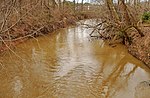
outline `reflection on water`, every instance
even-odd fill
[[[93,39],[88,36],[91,30],[86,29],[81,26],[77,26],[59,30],[52,34],[40,37],[36,40],[32,39],[18,46],[13,49],[16,54],[8,51],[2,54],[0,58],[0,98],[134,98],[135,88],[140,81],[149,80],[150,78],[150,74],[148,69],[144,67],[142,63],[128,54],[124,46],[120,45],[113,48],[109,46],[105,42],[101,40],[97,40]],[[87,23],[94,23],[90,19]]]

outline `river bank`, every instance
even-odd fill
[[[141,29],[144,34],[144,37],[139,37],[141,36],[137,35],[137,33],[133,31],[132,32],[128,32],[130,33],[130,37],[132,37],[132,44],[130,45],[126,45],[130,54],[131,54],[135,57],[143,62],[150,68],[150,26],[147,24],[145,27],[143,23],[143,27]]]
[[[126,36],[122,33],[117,31],[104,32],[106,31],[100,26],[98,26],[103,24],[100,19],[100,21],[96,23],[98,24],[94,24],[97,26],[92,26],[89,24],[82,24],[88,27],[86,28],[93,28],[93,30],[90,34],[91,37],[97,37],[104,40],[108,41],[109,45],[113,47],[117,46],[116,45],[116,44],[121,43],[127,47],[128,51],[131,55],[135,57],[141,61],[150,69],[150,24],[146,23],[143,23],[138,26],[138,27],[144,35],[145,36],[141,36],[137,31],[135,28],[132,28],[128,29],[126,33],[129,39],[125,38],[122,37]],[[95,34],[97,33],[98,35]],[[97,28],[97,32],[96,30]]]
[[[23,23],[23,22],[18,25],[14,26],[16,27],[11,28],[10,32],[11,36],[7,35],[3,36],[4,39],[0,41],[3,41],[3,43],[0,47],[0,52],[2,52],[13,47],[18,44],[23,42],[30,38],[35,38],[44,34],[50,33],[61,28],[64,28],[71,25],[76,25],[76,22],[80,20],[91,18],[93,18],[85,14],[79,14],[77,15],[71,15],[65,16],[59,21],[54,21],[44,26],[43,26],[39,24],[38,26],[38,24],[34,26],[28,23]],[[124,45],[128,47],[127,48],[130,54],[132,55],[143,62],[144,63],[150,68],[150,31],[149,33],[150,29],[149,26],[144,26],[143,25],[142,30],[145,36],[144,37],[140,37],[135,30],[131,30],[128,32],[130,36],[128,36],[132,38],[132,43],[131,45],[127,44]],[[10,41],[8,37],[10,37],[11,40]]]
[[[62,19],[56,19],[50,22],[48,22],[44,25],[40,24],[41,23],[37,24],[32,23],[32,20],[30,19],[27,21],[22,21],[17,24],[13,27],[8,30],[5,34],[1,35],[0,44],[0,52],[2,52],[8,49],[10,49],[16,45],[25,41],[30,38],[35,38],[44,34],[52,33],[52,32],[61,28],[64,28],[71,25],[76,25],[76,22],[80,20],[92,18],[92,16],[90,15],[88,15],[84,13],[78,13],[80,14],[75,14],[73,15],[67,14],[62,17],[60,18]]]
[[[150,75],[149,70],[143,63],[132,56],[128,53],[127,48],[123,45],[119,44],[114,47],[109,46],[107,42],[100,39],[90,38],[89,34],[93,30],[85,29],[82,25],[78,25],[72,27],[62,28],[44,36],[37,37],[36,40],[32,38],[25,42],[16,46],[13,50],[16,53],[5,51],[0,57],[0,91],[0,98],[63,98],[135,98],[136,91],[135,88],[141,81],[145,81],[150,79]],[[84,23],[94,24],[92,20],[85,20]]]

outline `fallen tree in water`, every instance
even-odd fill
[[[98,37],[109,40],[110,44],[110,45],[116,43],[120,42],[127,46],[131,54],[144,62],[150,69],[150,51],[149,53],[150,47],[150,37],[149,39],[150,34],[149,30],[150,30],[148,25],[144,27],[143,20],[140,20],[142,19],[138,17],[146,10],[143,7],[143,11],[140,12],[140,9],[138,14],[137,12],[137,7],[129,4],[123,0],[118,1],[118,4],[114,4],[111,0],[105,0],[105,5],[101,5],[103,6],[102,9],[106,8],[105,9],[103,12],[105,14],[100,15],[101,17],[101,21],[97,24],[94,26],[93,26],[87,24],[83,24],[88,28],[93,28],[93,30],[90,35],[92,37]],[[100,35],[96,36],[94,35],[94,32],[96,32]],[[136,16],[135,17],[135,12],[138,15]],[[147,20],[147,16],[145,16],[146,18]],[[148,9],[150,9],[149,7]],[[139,41],[141,42],[138,42]]]
[[[138,33],[138,29],[135,28],[137,27],[131,26],[130,26],[126,28],[123,30],[117,29],[119,30],[115,29],[118,31],[114,31],[113,25],[112,27],[111,25],[105,26],[103,27],[102,25],[97,27],[98,26],[91,26],[86,24],[86,28],[93,28],[93,30],[89,35],[92,37],[96,37],[101,38],[105,40],[108,40],[110,45],[112,45],[118,43],[122,43],[127,46],[130,53],[134,56],[142,61],[150,68],[149,65],[150,67],[150,50],[149,52],[150,48],[150,31],[149,33],[150,29],[149,26],[143,26],[141,30],[144,32],[142,34]],[[100,35],[94,35],[94,33],[98,33]],[[99,24],[101,24],[100,22]],[[105,25],[104,23],[103,25]],[[144,25],[143,23],[142,25]]]

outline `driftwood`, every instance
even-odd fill
[[[107,22],[106,21],[102,21],[102,22],[97,24],[93,26],[88,24],[82,24],[81,22],[81,25],[87,26],[84,28],[92,28],[93,29],[91,33],[89,35],[92,37],[98,37],[96,36],[91,35],[96,31],[98,32],[101,37],[101,35],[100,31],[107,29],[105,28],[107,27],[103,28],[102,29],[103,24]]]
[[[145,36],[144,35],[140,29],[139,28],[139,27],[133,24],[128,26],[122,26],[121,22],[120,24],[112,23],[109,21],[110,22],[106,21],[103,21],[93,26],[88,24],[81,24],[87,27],[85,28],[91,28],[93,29],[91,33],[89,35],[91,36],[89,37],[98,37],[106,39],[112,39],[113,41],[122,39],[122,43],[125,44],[126,41],[129,42],[130,45],[132,42],[130,39],[130,38],[127,33],[128,30],[132,28],[133,29],[134,29],[138,32],[141,37]],[[94,36],[93,35],[94,33],[95,32],[100,34],[97,36],[94,35]],[[117,34],[117,32],[121,32],[122,34],[121,36]],[[116,37],[117,36],[119,37]]]

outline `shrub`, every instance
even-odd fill
[[[145,22],[149,22],[150,24],[150,12],[144,12],[142,16],[142,21]]]

